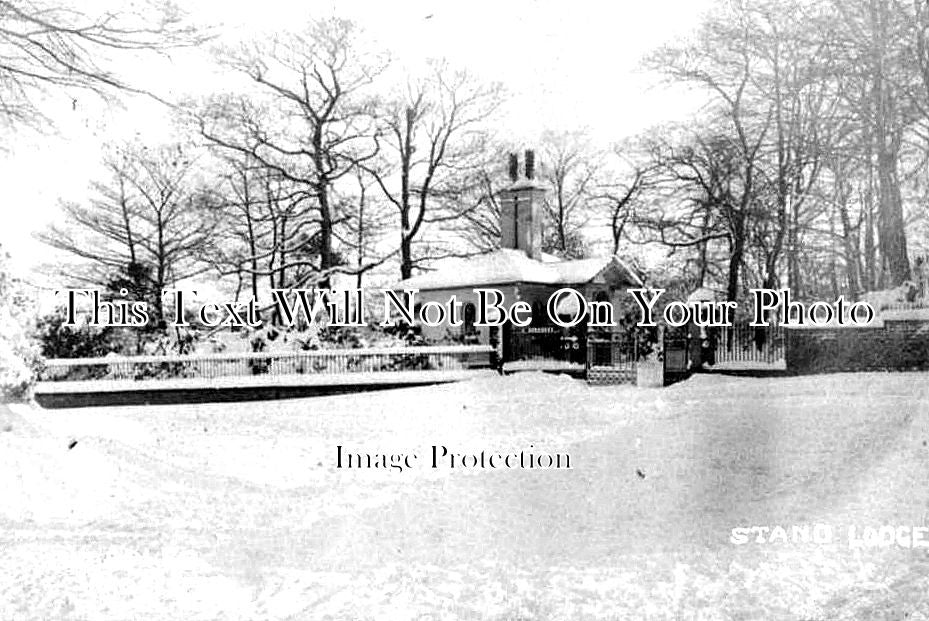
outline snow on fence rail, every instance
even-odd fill
[[[153,356],[112,356],[97,358],[47,359],[39,378],[43,381],[138,380],[186,378],[208,378],[263,375],[331,374],[435,370],[464,370],[491,367],[491,355],[494,350],[489,346],[472,345],[468,346],[430,346],[399,348],[329,349],[286,352]]]
[[[886,312],[902,311],[919,310],[929,308],[929,298],[925,299],[918,299],[912,302],[893,302],[883,305],[879,308],[875,308],[875,310],[878,314]]]

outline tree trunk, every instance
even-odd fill
[[[412,276],[413,267],[412,246],[412,241],[407,234],[401,232],[401,278],[406,279]],[[405,231],[409,224],[408,217],[402,217],[401,222]]]
[[[852,226],[848,210],[848,193],[843,186],[843,182],[839,179],[835,179],[835,201],[841,225],[846,276],[847,292],[852,299],[856,299],[861,291],[861,281],[859,271],[860,252],[859,247],[859,231]],[[843,172],[839,170],[835,173],[840,176]]]
[[[879,212],[879,245],[881,256],[881,287],[886,288],[898,285],[911,276],[907,252],[897,167],[900,144],[898,111],[894,101],[893,86],[886,77],[886,48],[890,45],[888,28],[890,19],[888,3],[878,0],[871,0],[869,7],[872,24],[871,103],[874,112],[873,121],[875,131],[874,142],[877,149],[877,161]]]
[[[740,293],[740,272],[743,260],[745,247],[744,220],[740,214],[735,220],[733,228],[732,242],[728,268],[727,297],[727,301],[737,301]]]
[[[897,160],[896,153],[881,152],[878,158],[878,168],[881,200],[879,216],[882,288],[887,288],[896,286],[910,278],[910,265],[908,259],[899,182],[897,172]]]

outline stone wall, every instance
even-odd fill
[[[799,374],[829,372],[903,370],[929,369],[929,320],[886,320],[883,326],[873,326],[857,328],[787,328],[786,333],[786,363],[788,371]]]

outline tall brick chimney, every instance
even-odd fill
[[[535,153],[531,150],[527,150],[524,155],[524,168],[520,176],[517,154],[509,154],[509,169],[511,184],[499,193],[501,202],[501,248],[514,249],[522,250],[529,257],[537,260],[541,259],[542,229],[542,217],[541,202],[545,193],[545,186],[535,179]]]

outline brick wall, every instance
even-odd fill
[[[789,372],[802,373],[929,369],[929,321],[887,320],[882,327],[846,328],[824,328],[786,329],[786,363]]]

